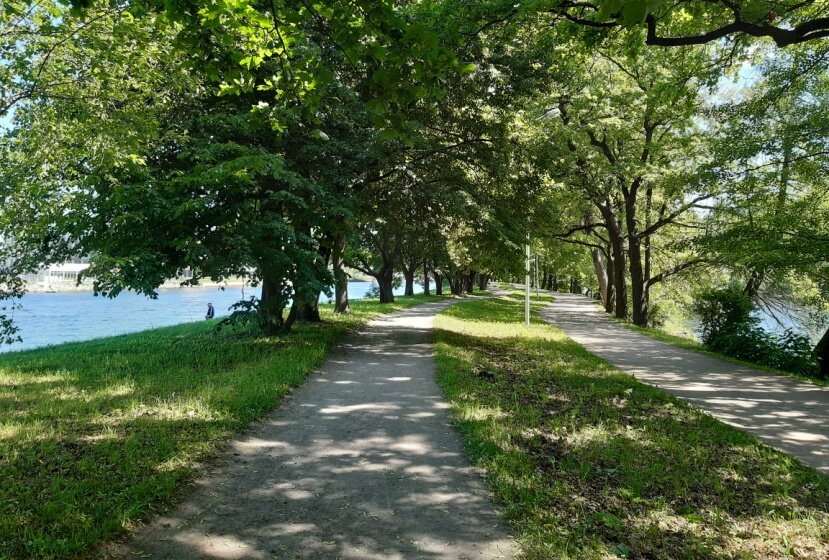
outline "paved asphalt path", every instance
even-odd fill
[[[579,295],[556,293],[554,303],[542,311],[542,317],[559,328],[589,351],[649,384],[657,386],[702,409],[724,422],[753,434],[769,445],[785,452],[829,475],[829,389],[783,376],[755,370],[674,346],[634,332],[612,321],[587,298]]]
[[[152,522],[133,537],[108,551],[113,557],[169,559],[215,558],[230,559],[485,559],[512,558],[517,551],[483,485],[480,473],[468,464],[459,438],[449,423],[448,406],[434,380],[433,317],[454,301],[425,304],[375,320],[362,330],[349,336],[309,380],[281,403],[277,410],[232,445],[227,454],[196,486],[191,495],[169,514]]]

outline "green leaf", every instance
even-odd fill
[[[630,0],[624,4],[624,8],[621,14],[621,21],[623,25],[628,26],[638,25],[643,23],[648,13],[648,4],[646,0]]]
[[[476,64],[472,63],[468,63],[459,65],[457,71],[461,74],[468,74],[474,72],[477,68]]]

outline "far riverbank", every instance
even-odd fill
[[[217,317],[228,316],[230,306],[239,301],[259,294],[259,289],[241,284],[234,285],[228,284],[192,287],[174,286],[160,289],[157,300],[130,292],[123,293],[112,299],[93,295],[91,290],[47,293],[28,293],[20,301],[21,307],[15,310],[13,317],[23,341],[10,345],[0,346],[0,352],[21,350],[69,342],[86,340],[191,322],[203,321],[208,302],[214,305]],[[349,298],[353,300],[364,299],[372,283],[356,281],[348,284]],[[396,296],[403,293],[402,287],[395,291]],[[321,302],[327,299],[323,294]]]

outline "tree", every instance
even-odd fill
[[[644,44],[657,47],[679,47],[712,43],[722,40],[737,40],[743,37],[768,38],[779,48],[818,41],[829,36],[829,12],[824,2],[810,0],[652,0],[547,0],[540,2],[519,3],[498,1],[486,4],[478,13],[477,33],[510,21],[536,18],[540,15],[553,15],[553,25],[580,31],[583,39],[592,45],[606,37],[614,30],[628,29],[637,41],[644,39]]]
[[[188,60],[162,46],[167,37],[153,37],[154,21],[141,21],[122,14],[95,29],[98,40],[87,46],[68,45],[53,52],[43,75],[53,83],[72,74],[74,57],[98,55],[100,45],[134,31],[136,48],[120,54],[115,48],[104,63],[106,71],[79,81],[66,80],[50,99],[32,99],[15,112],[15,131],[9,142],[10,157],[4,164],[4,233],[21,253],[39,256],[38,264],[58,262],[78,253],[91,256],[87,274],[94,278],[96,292],[112,296],[127,288],[155,297],[156,287],[188,267],[193,273],[191,284],[209,276],[217,281],[230,276],[246,276],[263,287],[255,315],[266,332],[286,332],[301,307],[285,317],[282,312],[290,300],[311,301],[330,281],[311,230],[317,215],[335,213],[336,203],[286,157],[294,137],[275,135],[267,102],[252,112],[253,96],[218,98],[204,90],[203,82],[187,69]],[[308,130],[302,143],[323,142]]]
[[[188,267],[194,271],[193,283],[204,277],[249,276],[263,288],[255,307],[263,328],[270,332],[287,331],[295,317],[315,319],[318,294],[330,283],[325,263],[334,258],[339,310],[346,311],[344,263],[353,192],[378,154],[373,153],[377,124],[404,129],[398,107],[440,92],[439,76],[448,70],[468,71],[421,26],[409,23],[392,3],[367,3],[356,11],[340,2],[312,6],[260,5],[248,2],[194,6],[143,4],[112,9],[89,2],[75,15],[58,4],[16,4],[10,12],[16,18],[1,44],[11,63],[2,75],[7,113],[16,103],[15,130],[6,167],[8,205],[3,215],[4,231],[14,232],[16,248],[36,256],[37,267],[79,253],[90,254],[96,292],[113,295],[126,288],[154,296],[157,285]],[[334,122],[342,105],[355,110],[356,131]],[[96,61],[92,72],[78,71],[89,60]],[[139,235],[148,226],[158,231],[154,236]],[[289,300],[295,303],[287,318],[282,313]],[[37,204],[27,206],[28,198],[41,194]],[[165,10],[167,18],[154,15],[155,7]]]
[[[804,47],[770,57],[756,69],[755,81],[735,101],[718,105],[712,119],[720,139],[719,150],[728,156],[728,164],[718,172],[724,191],[710,212],[707,226],[711,234],[707,242],[711,250],[731,273],[745,278],[745,293],[770,316],[777,317],[781,312],[812,331],[824,325],[829,291],[829,265],[825,256],[829,250],[829,210],[825,198],[827,173],[829,169],[829,121],[826,116],[829,109],[829,76],[823,63],[829,56],[829,47]],[[827,351],[825,342],[816,348],[818,353]]]
[[[703,76],[709,59],[704,52],[645,52],[637,58],[626,58],[623,53],[602,50],[584,62],[587,69],[560,86],[551,102],[557,110],[555,120],[545,119],[550,136],[559,140],[565,160],[559,176],[567,177],[565,185],[580,189],[593,208],[582,208],[575,221],[558,233],[562,238],[587,244],[594,252],[597,275],[601,274],[600,258],[603,252],[613,276],[613,287],[616,298],[614,312],[618,318],[627,316],[626,293],[629,279],[633,322],[638,325],[647,325],[650,290],[654,285],[701,262],[700,256],[693,253],[657,272],[654,268],[654,239],[689,215],[698,203],[714,196],[713,185],[686,154],[699,150],[699,134],[694,131],[691,120],[699,105],[699,76]],[[607,236],[606,242],[596,232],[602,228]]]

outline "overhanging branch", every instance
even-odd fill
[[[740,33],[756,37],[767,37],[772,39],[778,47],[784,47],[824,37],[829,37],[829,18],[818,18],[804,22],[791,29],[780,28],[768,23],[751,23],[740,20],[739,15],[735,14],[735,20],[728,24],[700,35],[693,36],[661,37],[657,35],[657,21],[653,15],[649,14],[645,21],[647,29],[646,44],[653,46],[664,46],[669,47],[705,44],[732,35]]]
[[[694,266],[707,262],[705,259],[694,259],[671,268],[649,278],[645,283],[645,287],[649,288],[653,285]]]

